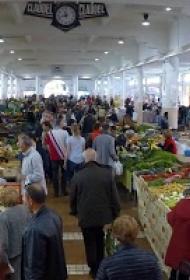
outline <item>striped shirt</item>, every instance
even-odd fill
[[[100,266],[96,279],[97,280],[161,280],[162,276],[160,268],[156,257],[152,254],[143,250],[137,248],[131,245],[127,245],[121,247],[114,255],[105,259]]]

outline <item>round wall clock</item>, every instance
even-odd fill
[[[78,27],[76,26],[80,25],[78,14],[78,5],[77,5],[74,3],[61,3],[57,5],[55,5],[53,16],[53,20],[52,25],[61,29],[61,30],[68,31],[73,28]]]

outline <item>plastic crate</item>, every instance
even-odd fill
[[[185,157],[190,157],[190,150],[185,150],[184,153]]]

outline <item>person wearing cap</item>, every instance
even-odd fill
[[[25,191],[24,202],[32,213],[33,216],[26,229],[23,236],[22,245],[22,280],[63,280],[67,279],[67,271],[64,252],[63,243],[63,228],[62,219],[54,212],[47,207],[45,202],[46,200],[46,195],[44,189],[38,184],[33,184],[25,187]]]
[[[115,149],[115,138],[113,138],[110,134],[110,129],[109,124],[104,123],[102,127],[102,135],[98,136],[93,143],[93,149],[95,149],[97,153],[97,161],[100,165],[101,164],[113,167],[114,165],[114,161],[117,161],[118,158],[117,157]]]
[[[112,233],[114,237],[118,240],[121,246],[119,248],[113,255],[104,259],[101,264],[99,270],[97,274],[96,280],[162,280],[162,275],[160,267],[156,256],[151,253],[136,247],[135,242],[137,238],[139,231],[139,227],[136,221],[133,217],[127,215],[123,215],[115,220],[112,227]]]
[[[14,274],[11,273],[10,280],[21,280],[21,266],[22,244],[22,235],[26,226],[30,219],[31,215],[27,208],[23,205],[19,204],[19,193],[15,189],[5,188],[0,193],[0,199],[1,203],[5,208],[6,210],[0,214],[0,240],[2,248],[7,255],[9,262],[14,270]]]
[[[84,152],[85,164],[84,168],[75,174],[71,183],[70,199],[71,207],[71,212],[73,215],[77,215],[81,229],[83,234],[86,253],[87,262],[90,269],[91,276],[95,277],[99,266],[104,256],[104,226],[112,223],[115,218],[119,215],[120,209],[120,201],[115,182],[115,178],[112,169],[106,166],[99,165],[96,161],[96,152],[92,149],[88,149]]]

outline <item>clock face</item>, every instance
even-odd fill
[[[64,26],[69,26],[73,24],[76,20],[77,16],[76,12],[74,8],[70,6],[65,5],[61,7],[57,10],[56,15],[56,19],[58,23]]]

